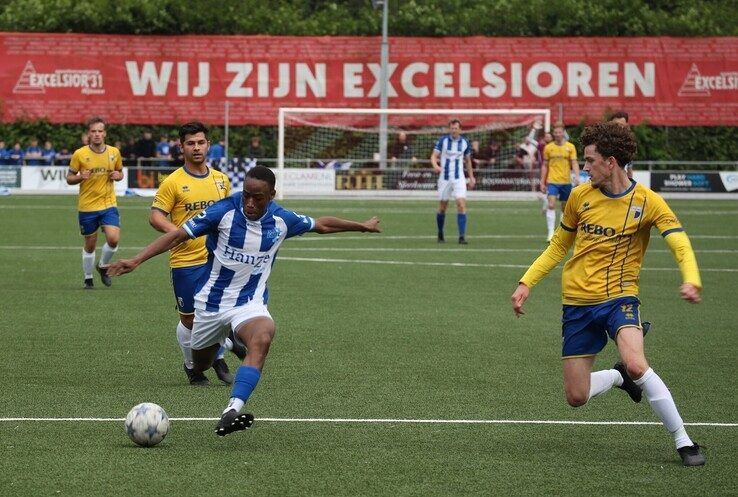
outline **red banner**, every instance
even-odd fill
[[[0,33],[0,92],[2,120],[45,117],[54,122],[81,122],[91,115],[101,115],[115,123],[172,124],[198,119],[213,124],[224,124],[224,102],[229,101],[231,124],[275,125],[278,107],[379,107],[379,39],[370,37],[144,36],[15,33]],[[468,38],[390,38],[389,101],[390,108],[550,108],[555,118],[561,108],[566,123],[600,119],[606,108],[628,110],[632,121],[668,125],[738,125],[738,37],[704,38],[495,38],[474,37]]]

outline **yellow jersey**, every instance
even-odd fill
[[[79,183],[78,211],[83,212],[99,211],[117,206],[114,184],[114,180],[109,178],[110,171],[122,171],[122,160],[120,152],[116,147],[107,145],[102,153],[95,152],[88,146],[81,147],[75,151],[70,161],[69,169],[75,173],[90,170],[91,174],[89,178]]]
[[[558,145],[554,142],[548,143],[543,150],[543,158],[548,164],[548,172],[546,182],[553,184],[571,184],[571,161],[577,159],[577,154],[575,146],[571,143],[567,141],[562,145]]]
[[[180,167],[169,175],[160,185],[157,191],[151,209],[157,209],[170,216],[171,220],[175,225],[180,226],[209,206],[226,197],[230,194],[230,183],[226,175],[209,167],[206,175],[198,176],[188,172],[184,167]],[[207,251],[205,245],[205,236],[188,240],[171,250],[170,257],[170,267],[188,267],[207,263]]]
[[[609,195],[587,183],[574,188],[564,210],[560,228],[548,248],[534,263],[520,281],[530,287],[542,279],[565,255],[573,242],[574,246],[573,256],[565,264],[562,274],[563,303],[570,305],[591,305],[626,296],[637,296],[639,291],[639,277],[644,254],[649,243],[651,227],[655,226],[664,237],[677,232],[686,239],[686,246],[676,234],[674,241],[667,239],[670,247],[679,239],[681,255],[675,254],[686,280],[701,288],[701,283],[693,252],[681,224],[663,198],[645,186],[632,182],[628,190],[617,196]]]

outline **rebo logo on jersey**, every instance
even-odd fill
[[[598,235],[602,235],[606,237],[611,237],[615,236],[616,232],[615,228],[609,227],[604,227],[600,225],[595,224],[582,223],[580,226],[580,231],[584,233]]]

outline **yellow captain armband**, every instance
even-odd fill
[[[662,236],[669,247],[678,265],[682,275],[683,283],[689,283],[701,289],[702,287],[701,279],[695,255],[688,237],[682,228],[677,228],[663,232]]]

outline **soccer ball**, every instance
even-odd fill
[[[124,425],[126,432],[132,441],[138,445],[148,447],[156,445],[162,441],[167,434],[169,429],[169,420],[167,415],[163,408],[156,404],[146,402],[137,405],[131,409],[126,417]]]

